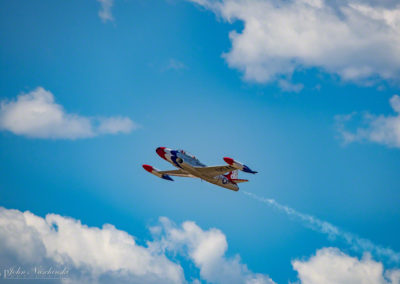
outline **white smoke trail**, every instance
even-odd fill
[[[344,231],[329,222],[323,221],[313,216],[299,212],[287,206],[280,204],[273,199],[269,199],[261,197],[247,191],[243,191],[243,193],[250,197],[284,213],[300,222],[303,225],[313,230],[328,235],[329,240],[333,240],[337,238],[342,240],[349,245],[352,250],[364,252],[366,251],[376,256],[382,258],[386,258],[391,261],[396,263],[400,263],[400,253],[393,251],[392,249],[383,247],[374,243],[367,239],[361,238],[355,234]]]

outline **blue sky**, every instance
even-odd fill
[[[146,241],[153,241],[154,246],[163,247],[149,228],[164,227],[168,261],[182,266],[186,281],[197,279],[203,283],[223,283],[229,281],[203,271],[205,266],[193,254],[197,247],[191,240],[186,243],[187,252],[175,252],[177,240],[168,235],[172,227],[183,232],[182,222],[191,221],[204,233],[216,228],[226,239],[228,248],[217,266],[232,262],[240,254],[240,263],[248,268],[242,275],[267,275],[278,284],[296,280],[308,283],[300,264],[312,266],[311,258],[320,249],[322,255],[356,259],[361,265],[368,265],[361,256],[369,250],[354,249],[340,237],[332,238],[292,216],[244,195],[243,191],[267,198],[329,223],[378,245],[399,252],[400,180],[400,100],[397,96],[399,83],[400,55],[395,36],[400,30],[392,22],[400,21],[396,14],[391,23],[386,16],[400,9],[390,1],[380,4],[373,1],[345,1],[337,4],[345,16],[341,18],[330,5],[322,1],[290,1],[279,8],[276,1],[140,1],[0,1],[0,94],[2,103],[0,113],[0,204],[5,210],[29,211],[42,218],[51,213],[68,216],[90,227],[100,227],[108,223],[136,238],[137,244],[146,247]],[[157,146],[186,149],[208,165],[224,164],[224,156],[236,158],[259,172],[237,192],[231,192],[204,182],[176,178],[174,183],[158,179],[144,171],[140,165],[149,164],[162,170],[171,167],[154,152]],[[297,22],[292,10],[305,15],[330,15],[323,23],[302,21],[297,34],[286,23]],[[400,261],[393,261],[372,251],[372,258],[387,270],[398,271]],[[2,266],[17,265],[7,259],[8,252],[3,248]],[[36,120],[32,107],[41,107],[45,116]],[[344,37],[335,37],[335,29],[347,27]],[[5,244],[10,236],[3,230],[0,235]],[[99,16],[103,4],[110,9]],[[369,32],[363,28],[365,21],[370,24]],[[369,8],[377,10],[377,15],[371,16]],[[164,223],[158,219],[162,216],[169,218]],[[112,277],[106,268],[103,276]]]

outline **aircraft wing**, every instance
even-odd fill
[[[160,174],[166,174],[171,176],[186,177],[190,177],[194,178],[196,177],[187,172],[181,169],[177,169],[179,170],[171,170],[163,171],[159,171]]]
[[[232,166],[228,165],[222,165],[224,166],[219,166],[201,167],[196,167],[195,169],[201,174],[207,176],[212,177],[230,172],[236,170],[236,168]]]

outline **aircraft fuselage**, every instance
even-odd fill
[[[187,172],[193,176],[214,184],[234,191],[238,191],[239,189],[238,185],[232,182],[223,174],[212,177],[200,173],[197,169],[207,167],[203,164],[196,158],[188,154],[181,150],[174,150],[164,147],[160,147],[155,150],[159,156],[169,162],[174,166]]]

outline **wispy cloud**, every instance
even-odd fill
[[[187,69],[187,67],[183,62],[178,60],[174,58],[170,58],[164,68],[164,70],[182,70]]]
[[[301,91],[304,87],[304,85],[299,83],[298,84],[294,84],[291,82],[287,80],[282,79],[278,81],[278,83],[279,87],[283,90],[281,91],[289,92],[293,92],[297,93]]]
[[[114,20],[111,9],[114,3],[114,0],[97,0],[101,5],[101,7],[98,13],[99,16],[103,22],[112,21]]]
[[[390,115],[386,116],[382,115],[374,115],[367,112],[362,115],[362,126],[358,126],[354,131],[347,130],[347,126],[358,114],[355,112],[345,115],[339,115],[335,116],[336,126],[338,132],[345,143],[349,143],[359,141],[367,141],[387,145],[387,146],[400,148],[400,98],[398,95],[394,95],[390,100],[390,104],[396,115]]]
[[[272,199],[260,197],[252,193],[243,190],[244,194],[277,210],[284,213],[288,216],[293,218],[298,221],[303,225],[313,230],[321,233],[327,235],[330,240],[340,239],[346,243],[352,249],[359,252],[370,252],[374,255],[380,258],[384,258],[395,263],[400,263],[400,253],[393,251],[392,249],[383,247],[374,243],[367,239],[361,238],[352,233],[344,231],[330,223],[319,219],[313,216],[299,212],[287,206],[281,204]]]
[[[26,94],[19,95],[16,100],[5,100],[1,101],[0,110],[0,130],[4,130],[9,131],[17,135],[22,135],[32,138],[71,139],[86,138],[93,137],[104,134],[109,134],[128,133],[138,127],[133,121],[126,117],[117,116],[115,117],[87,117],[71,113],[67,113],[61,105],[56,103],[53,94],[41,87],[38,88]]]

